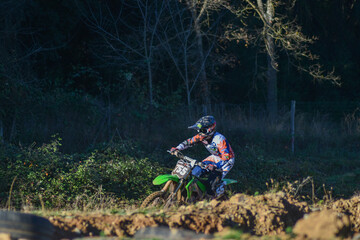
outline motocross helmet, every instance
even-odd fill
[[[203,116],[205,117],[201,117],[194,125],[187,127],[189,128],[197,130],[199,133],[200,134],[207,137],[211,136],[215,133],[216,127],[216,122],[214,117],[212,116]]]

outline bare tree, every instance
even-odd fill
[[[206,8],[207,8],[209,0],[204,0],[203,2],[190,0],[186,0],[186,3],[191,13],[192,17],[194,30],[195,30],[199,62],[198,60],[198,64],[200,71],[200,81],[202,86],[203,102],[205,106],[209,106],[210,104],[210,95],[206,72],[205,68],[202,63],[204,62],[203,43],[202,33],[201,28],[201,21],[204,16]],[[205,115],[207,111],[205,107]]]
[[[102,58],[105,62],[119,66],[126,67],[133,69],[139,68],[146,71],[147,75],[148,84],[149,102],[151,106],[154,104],[153,87],[153,71],[155,64],[155,54],[157,50],[156,35],[164,11],[165,1],[140,0],[128,1],[123,0],[114,7],[106,3],[95,1],[87,1],[85,7],[78,3],[79,8],[82,12],[83,19],[87,26],[101,37],[102,40],[99,49],[98,56]]]
[[[153,104],[153,77],[155,69],[159,64],[157,57],[163,49],[167,53],[179,75],[183,80],[185,84],[188,105],[191,105],[191,95],[194,89],[201,85],[204,106],[210,105],[210,95],[206,73],[206,64],[216,42],[216,36],[208,33],[217,23],[204,27],[205,21],[210,22],[205,17],[209,11],[217,10],[220,5],[209,0],[201,1],[194,1],[188,0],[183,3],[179,1],[161,1],[139,0],[130,2],[124,0],[117,4],[118,9],[112,7],[107,4],[102,4],[97,1],[91,2],[87,1],[85,7],[78,2],[79,8],[82,12],[84,22],[103,39],[98,46],[97,56],[103,59],[106,63],[133,69],[139,69],[139,72],[147,71],[150,104]],[[202,43],[205,36],[206,46]]]
[[[177,1],[171,2],[167,2],[168,17],[168,21],[164,22],[165,24],[161,25],[161,29],[157,36],[162,46],[168,54],[176,69],[180,77],[184,81],[187,97],[187,103],[190,107],[191,103],[191,93],[196,81],[191,82],[189,61],[191,58],[192,52],[191,50],[194,46],[191,36],[193,31],[192,24],[187,24],[190,20],[186,12],[188,10],[184,8]]]
[[[296,24],[296,20],[291,20],[287,15],[277,13],[276,10],[281,6],[285,6],[285,9],[291,9],[297,1],[295,0],[286,3],[280,0],[244,0],[245,6],[236,7],[228,5],[224,6],[241,19],[249,17],[250,13],[256,16],[261,21],[262,26],[258,31],[257,36],[247,37],[249,34],[243,27],[240,35],[238,30],[228,34],[231,38],[230,39],[244,40],[245,38],[250,39],[256,44],[260,38],[267,54],[267,107],[270,118],[275,118],[277,114],[277,91],[278,51],[284,51],[290,56],[298,62],[303,59],[313,61],[318,59],[318,56],[313,54],[309,49],[309,44],[312,44],[317,38],[310,38],[304,35],[300,26]],[[340,78],[334,74],[334,71],[327,73],[323,70],[321,66],[317,61],[308,68],[303,67],[298,63],[293,64],[300,70],[309,73],[314,79],[321,80],[327,80],[337,85],[340,85]]]
[[[168,54],[180,77],[184,81],[187,97],[187,104],[190,106],[192,102],[191,94],[199,82],[203,85],[203,81],[207,86],[207,79],[204,80],[206,65],[211,52],[212,52],[217,40],[216,36],[210,37],[207,32],[203,31],[202,35],[206,34],[208,46],[205,52],[203,47],[201,48],[202,58],[199,60],[199,54],[198,35],[195,30],[193,22],[193,18],[192,14],[189,14],[188,8],[179,2],[175,1],[171,2],[167,2],[167,11],[168,21],[164,21],[160,31],[158,33],[159,42]],[[194,68],[192,66],[195,61],[198,67]]]
[[[205,63],[209,53],[214,45],[210,44],[209,50],[205,51],[204,44],[204,36],[208,35],[204,34],[203,27],[207,22],[207,27],[210,20],[209,16],[212,12],[220,10],[222,5],[228,1],[224,0],[184,0],[191,14],[192,20],[192,27],[194,30],[195,35],[195,39],[197,46],[197,64],[199,71],[199,80],[201,84],[201,93],[203,97],[204,110],[204,114],[207,114],[209,108],[211,103],[210,95],[210,89],[209,82],[207,76]]]
[[[268,64],[267,77],[267,108],[271,118],[273,119],[277,114],[278,109],[277,108],[277,75],[276,71],[278,64],[276,59],[277,59],[274,42],[274,39],[271,34],[271,29],[273,28],[274,14],[275,8],[274,10],[273,0],[267,0],[265,5],[262,0],[257,0],[257,8],[253,5],[251,5],[256,11],[260,17],[263,22],[264,26],[262,34],[265,44],[266,50],[268,54],[267,59]],[[250,4],[253,3],[249,0],[246,1]]]

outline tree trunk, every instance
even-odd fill
[[[149,97],[149,101],[151,108],[153,105],[153,85],[151,65],[149,58],[148,57],[147,63],[148,75]]]
[[[267,76],[267,109],[269,116],[272,120],[276,118],[278,109],[277,104],[277,73],[273,66],[272,61],[270,56],[268,56],[267,59],[268,63]]]
[[[205,61],[203,46],[203,42],[200,23],[201,19],[206,8],[208,4],[207,0],[203,2],[201,9],[199,13],[197,13],[195,1],[190,1],[188,0],[187,3],[188,6],[193,18],[197,44],[198,52],[198,59],[199,77],[201,89],[201,93],[202,103],[204,107],[203,110],[203,115],[207,115],[210,109],[210,95],[208,83],[205,66]]]
[[[271,28],[273,23],[274,12],[272,0],[267,0],[266,9],[266,13],[264,17],[266,19],[267,25],[265,28],[266,39],[265,37],[266,46],[268,54],[267,61],[267,110],[270,118],[275,119],[277,115],[278,110],[277,101],[277,72],[276,68],[277,66],[276,57],[276,53],[275,49],[274,40],[269,32],[269,28]],[[262,10],[263,12],[263,7]]]
[[[205,65],[205,61],[203,52],[203,48],[202,35],[200,30],[198,26],[195,26],[196,32],[197,43],[198,49],[200,73],[199,78],[200,76],[201,89],[202,99],[204,107],[204,115],[207,115],[210,107],[210,96],[208,83],[206,74]]]

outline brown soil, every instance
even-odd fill
[[[227,201],[200,202],[195,205],[183,206],[165,212],[161,210],[157,211],[142,212],[138,211],[127,215],[110,215],[98,214],[59,216],[48,217],[56,228],[56,239],[70,239],[81,236],[99,236],[100,234],[108,236],[131,237],[139,230],[148,227],[166,226],[172,229],[186,229],[207,234],[222,232],[229,228],[235,228],[240,229],[252,236],[284,236],[287,229],[293,229],[293,234],[288,234],[286,238],[310,239],[346,238],[360,232],[359,220],[360,214],[360,197],[354,197],[348,200],[342,199],[326,205],[317,211],[311,211],[307,203],[298,201],[292,197],[282,192],[256,196],[250,196],[243,194],[236,194]]]

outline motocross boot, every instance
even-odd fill
[[[218,183],[217,186],[217,187],[215,191],[215,197],[218,198],[222,196],[225,192],[225,187],[226,183],[224,181],[220,181],[219,185]]]

